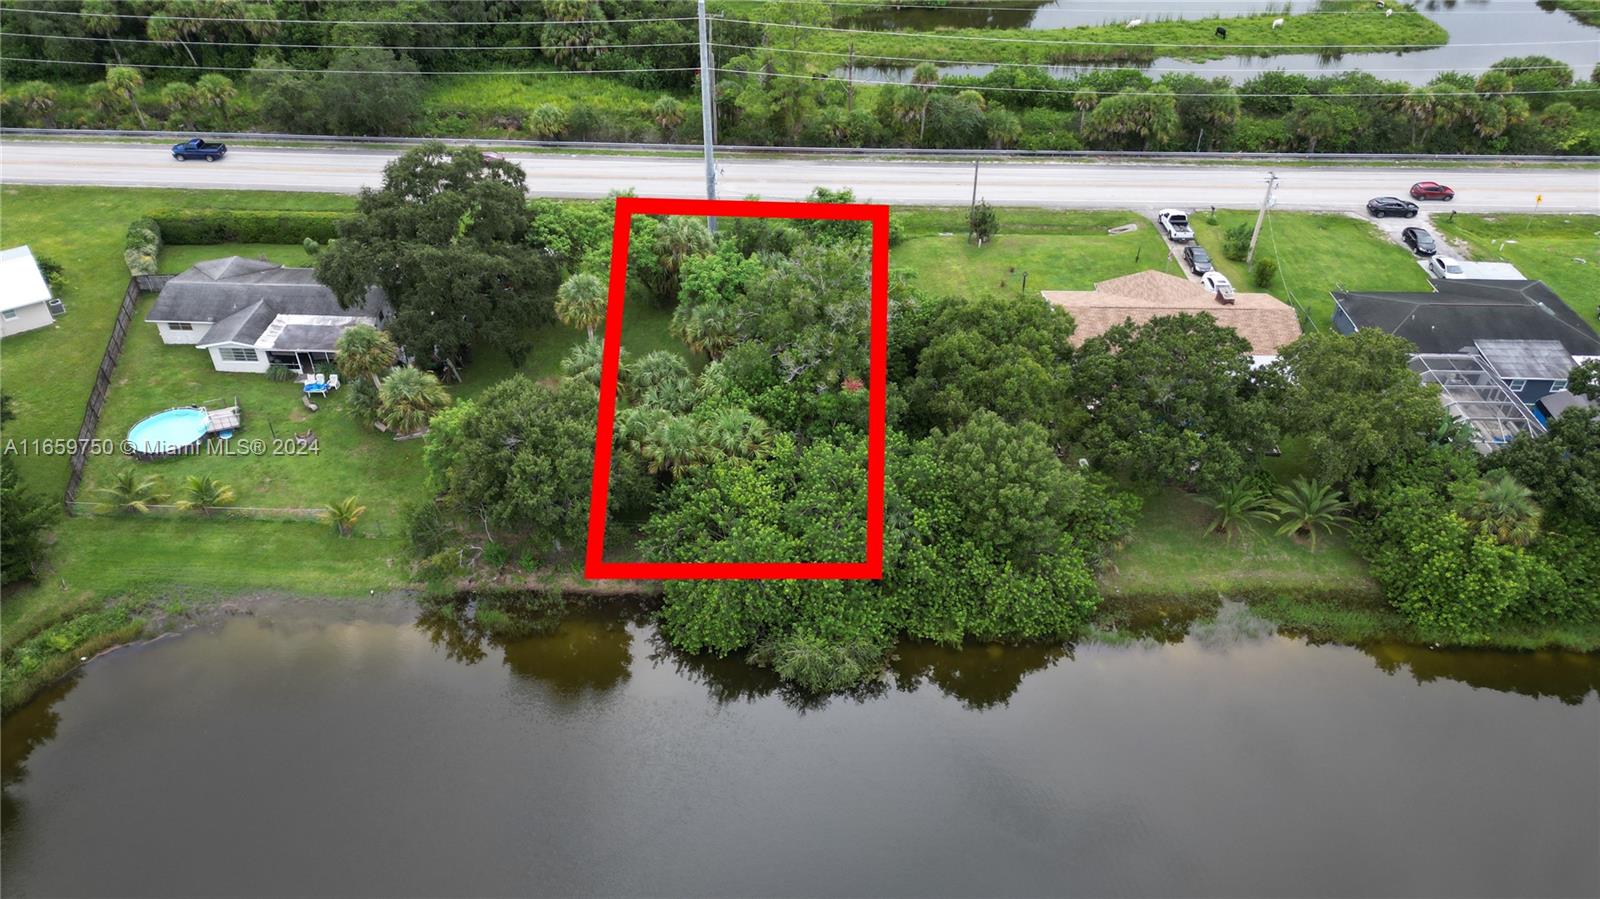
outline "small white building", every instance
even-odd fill
[[[0,251],[0,338],[51,325],[54,319],[51,308],[53,298],[47,281],[29,247],[25,245]]]
[[[314,271],[234,256],[199,263],[167,282],[145,320],[156,325],[164,343],[196,346],[209,352],[216,371],[265,373],[274,363],[304,374],[320,363],[333,361],[336,342],[346,329],[361,324],[378,326],[387,314],[388,304],[381,289],[371,288],[360,307],[342,308],[331,290],[316,279]]]

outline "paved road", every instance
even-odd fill
[[[0,182],[124,186],[348,192],[379,183],[383,165],[397,153],[383,151],[240,147],[219,163],[176,162],[162,144],[0,141]],[[1261,202],[1266,166],[1204,166],[1019,161],[983,163],[977,193],[993,204],[1071,208],[1252,207]],[[1411,182],[1431,178],[1448,181],[1460,194],[1452,207],[1466,211],[1533,211],[1541,194],[1540,211],[1600,211],[1600,172],[1590,169],[1479,169],[1439,172],[1417,169],[1280,167],[1279,208],[1359,211],[1374,194],[1402,194]],[[901,204],[966,205],[972,194],[972,165],[952,162],[784,160],[742,157],[722,159],[719,195],[730,198],[756,194],[768,199],[800,199],[817,185],[854,187],[858,198]],[[703,163],[697,158],[599,155],[507,154],[526,169],[531,194],[556,197],[596,197],[616,189],[634,188],[642,196],[703,197]]]

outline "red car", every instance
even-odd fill
[[[1413,184],[1410,189],[1410,195],[1413,199],[1420,200],[1428,199],[1449,201],[1453,199],[1455,195],[1454,191],[1450,187],[1431,181],[1424,181]]]

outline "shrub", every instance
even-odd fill
[[[153,218],[146,217],[134,220],[126,231],[124,258],[131,275],[148,275],[157,273],[158,258],[163,245],[163,232],[160,226]]]
[[[1264,257],[1255,262],[1251,270],[1251,276],[1253,285],[1259,288],[1269,288],[1276,277],[1278,268],[1276,263],[1273,259]]]
[[[486,566],[497,570],[503,568],[509,560],[509,552],[504,545],[494,542],[488,542],[483,548],[482,559]]]
[[[268,366],[267,377],[270,382],[279,383],[285,383],[294,380],[295,376],[294,370],[285,365],[275,363]]]
[[[277,244],[301,244],[307,238],[320,242],[336,239],[338,224],[350,217],[346,212],[196,209],[192,210],[163,210],[155,212],[148,221],[159,227],[158,236],[174,244],[262,243]]]
[[[998,216],[986,201],[981,201],[969,212],[969,228],[972,235],[980,245],[989,241],[999,230]]]
[[[1226,257],[1235,261],[1244,261],[1248,255],[1253,228],[1252,223],[1241,223],[1230,228],[1225,232],[1223,253]]]
[[[535,139],[555,139],[567,128],[567,114],[562,108],[552,103],[544,103],[534,109],[528,117],[526,126]]]
[[[429,500],[408,505],[402,509],[402,520],[414,557],[425,560],[444,550],[451,535],[451,530],[436,503]]]

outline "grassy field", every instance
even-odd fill
[[[907,238],[890,251],[891,267],[913,274],[915,285],[932,292],[958,291],[971,295],[1020,290],[1023,273],[1028,274],[1027,291],[1092,289],[1096,282],[1150,268],[1178,271],[1155,231],[1141,216],[1130,212],[1066,212],[1043,210],[999,210],[1001,233],[981,248],[966,239],[966,209],[908,211],[904,213]],[[1141,224],[1139,229],[1129,234],[1109,235],[1106,229],[1131,222]]]
[[[1364,46],[1420,45],[1433,46],[1446,44],[1448,32],[1421,14],[1399,6],[1391,18],[1371,3],[1350,3],[1348,9],[1286,16],[1286,25],[1272,29],[1275,13],[1241,17],[1148,21],[1131,31],[1123,23],[1045,30],[959,28],[899,33],[806,31],[799,44],[805,49],[846,54],[854,47],[857,65],[901,64],[885,57],[918,57],[960,62],[1051,63],[1140,61],[1161,57],[1196,60],[1223,58],[1232,55],[1306,52],[1316,46],[1337,46],[1354,53]],[[1218,26],[1227,27],[1227,41],[1218,40],[1214,33]],[[782,44],[790,29],[773,28]],[[1278,49],[1242,49],[1251,45]]]
[[[527,138],[526,118],[535,108],[548,103],[570,112],[579,103],[613,122],[621,121],[635,123],[628,138],[653,141],[667,139],[650,118],[649,108],[665,91],[646,91],[606,76],[573,77],[559,72],[547,74],[534,71],[524,74],[489,76],[432,76],[425,79],[420,131],[435,136],[479,137],[498,134]],[[698,97],[682,96],[686,117],[697,117]],[[594,136],[576,135],[571,139],[598,139]],[[529,171],[531,181],[538,173]]]
[[[1383,236],[1370,222],[1346,215],[1315,213],[1274,212],[1269,214],[1258,241],[1257,258],[1270,257],[1279,263],[1278,276],[1266,291],[1301,310],[1303,328],[1308,317],[1318,327],[1329,328],[1334,308],[1330,292],[1336,289],[1398,291],[1429,291],[1429,281],[1408,250]],[[1215,264],[1240,290],[1256,291],[1243,264],[1223,257],[1224,231],[1238,224],[1253,224],[1256,212],[1219,209],[1215,226],[1208,223],[1204,214],[1196,213],[1192,218],[1197,243],[1207,249]]]
[[[1527,277],[1543,280],[1591,325],[1600,328],[1600,215],[1540,215],[1506,214],[1484,215],[1463,214],[1454,216],[1436,215],[1433,220],[1434,227],[1447,237],[1468,243],[1476,261],[1505,261],[1515,264]]]

